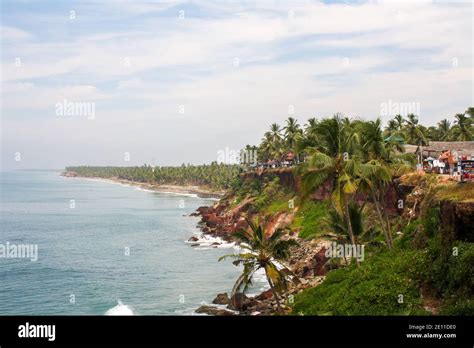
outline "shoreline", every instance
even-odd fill
[[[197,185],[182,185],[160,184],[156,184],[132,181],[115,177],[108,178],[79,176],[77,173],[61,172],[60,176],[67,178],[74,178],[94,180],[98,180],[106,182],[131,186],[159,193],[168,193],[186,195],[194,195],[200,198],[204,198],[219,199],[225,196],[226,191],[216,191]]]
[[[282,237],[287,240],[292,239],[297,240],[298,245],[293,247],[290,258],[283,263],[299,278],[299,284],[290,284],[284,293],[284,297],[293,296],[309,287],[315,287],[323,282],[326,274],[329,270],[327,263],[329,259],[325,254],[330,241],[323,238],[317,238],[310,240],[306,240],[289,234]],[[252,215],[250,207],[251,200],[245,200],[234,208],[230,203],[233,197],[226,197],[211,206],[201,206],[191,215],[201,217],[198,226],[203,235],[221,239],[228,243],[232,243],[238,248],[240,243],[232,236],[237,231],[246,227],[244,216]],[[211,304],[201,305],[195,313],[217,316],[237,315],[242,316],[268,316],[278,313],[278,306],[270,289],[262,289],[255,294],[241,293],[231,296],[228,292],[218,293]],[[294,218],[291,212],[276,215],[270,222],[273,230],[289,223],[290,218]],[[291,311],[288,301],[279,301],[284,313],[288,315]],[[191,237],[187,242],[191,243],[197,243],[199,239]],[[212,243],[210,247],[218,247]],[[256,212],[253,216],[260,215]]]

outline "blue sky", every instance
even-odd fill
[[[136,165],[153,162],[157,165],[177,165],[183,163],[208,163],[217,159],[218,151],[228,148],[237,150],[247,144],[257,144],[271,122],[283,123],[289,115],[304,123],[309,117],[323,117],[339,111],[349,116],[371,119],[381,116],[385,122],[390,115],[381,115],[381,103],[418,103],[422,123],[433,124],[473,106],[472,2],[388,1],[351,2],[347,1],[249,1],[243,2],[179,1],[15,1],[3,0],[1,13],[2,117],[2,169],[35,168],[59,168],[73,164]],[[64,100],[74,103],[94,103],[95,117],[57,116],[56,105]],[[130,153],[131,162],[124,162],[124,152]],[[15,153],[21,153],[21,161],[15,161]],[[290,105],[295,114],[289,114]]]

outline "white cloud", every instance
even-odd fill
[[[269,124],[276,121],[281,123],[288,116],[288,105],[294,105],[296,117],[302,122],[312,116],[326,116],[339,111],[355,116],[377,117],[382,101],[420,102],[422,120],[431,123],[460,111],[472,104],[472,10],[469,4],[441,4],[429,2],[371,2],[354,5],[305,2],[260,2],[256,4],[196,3],[202,14],[211,13],[210,17],[193,17],[193,12],[186,12],[185,18],[150,16],[181,5],[156,6],[152,3],[126,1],[107,5],[90,3],[77,10],[78,16],[96,9],[88,23],[100,28],[98,19],[123,20],[139,17],[139,22],[114,30],[110,28],[76,31],[55,40],[42,40],[25,32],[10,31],[10,41],[2,43],[2,109],[12,114],[5,117],[4,128],[17,135],[4,137],[8,150],[22,145],[34,151],[54,151],[64,164],[78,161],[110,164],[120,151],[132,151],[139,165],[155,156],[165,163],[202,162],[214,159],[216,149],[257,143]],[[54,104],[63,99],[97,102],[97,116],[94,121],[76,120],[58,120],[53,117]],[[16,115],[30,114],[33,110],[39,114],[24,121]],[[18,56],[22,58],[22,67],[16,67],[13,59]],[[31,14],[28,21],[38,24],[40,19]],[[179,114],[178,106],[185,105],[185,114]],[[234,58],[240,58],[240,67],[234,67]],[[294,19],[287,17],[290,10],[294,11]],[[452,66],[455,57],[459,66]]]

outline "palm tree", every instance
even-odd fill
[[[403,128],[405,121],[402,115],[398,114],[394,117],[393,121],[394,120],[396,126],[396,130],[401,131]]]
[[[232,297],[239,291],[245,292],[252,283],[253,277],[256,271],[263,268],[272,293],[277,304],[279,313],[282,310],[279,302],[279,297],[287,288],[288,282],[299,283],[299,279],[286,267],[281,263],[289,257],[289,248],[298,244],[294,239],[284,240],[280,239],[285,231],[282,229],[278,229],[269,237],[265,236],[265,228],[258,221],[254,222],[247,219],[249,229],[236,232],[234,235],[241,243],[241,248],[243,251],[238,254],[231,254],[222,256],[219,261],[228,258],[234,258],[233,264],[237,266],[243,265],[243,271],[236,281],[232,290]]]
[[[360,133],[361,140],[361,149],[364,156],[368,160],[381,158],[387,156],[383,134],[381,127],[381,121],[379,117],[376,121],[360,122],[358,129]]]
[[[349,157],[354,151],[357,141],[357,137],[353,131],[348,126],[346,121],[343,121],[340,115],[336,115],[332,118],[323,120],[319,125],[319,129],[321,138],[321,142],[319,148],[308,149],[309,157],[308,161],[301,165],[299,169],[302,180],[303,197],[306,198],[317,189],[329,181],[331,182],[332,199],[337,210],[345,216],[352,245],[356,243],[350,218],[349,207],[349,202],[357,190],[358,186],[358,181],[357,174],[360,163],[356,157]]]
[[[398,131],[397,124],[395,120],[392,119],[388,121],[387,126],[385,129],[387,135],[391,135],[397,131]]]
[[[471,125],[471,120],[464,114],[456,114],[455,116],[456,122],[455,120],[456,126],[453,127],[453,133],[456,139],[460,141],[468,141],[472,140]]]
[[[315,118],[310,118],[305,125],[301,136],[297,137],[296,146],[296,151],[298,154],[302,154],[303,158],[299,158],[303,161],[306,156],[305,150],[308,148],[315,147],[318,145],[319,139],[318,127],[319,121]]]
[[[471,117],[471,121],[474,117],[474,107],[469,107],[465,112],[465,114],[467,114]]]
[[[270,127],[270,133],[272,141],[276,144],[281,142],[281,130],[280,125],[276,124],[278,123],[272,123]]]
[[[446,119],[444,119],[437,123],[439,135],[439,140],[445,141],[449,140],[449,139],[451,135],[451,122]]]
[[[368,193],[374,203],[379,220],[382,231],[385,237],[386,243],[390,250],[393,246],[393,242],[392,238],[390,221],[387,213],[382,203],[386,195],[388,186],[392,181],[392,174],[390,168],[379,160],[372,160],[366,163],[365,163],[360,166],[360,185],[361,189]]]
[[[340,213],[337,209],[332,208],[328,210],[328,215],[323,220],[324,224],[335,233],[343,238],[344,242],[346,241],[351,242],[348,228],[347,221],[344,215]],[[354,235],[357,242],[364,233],[364,216],[363,211],[365,204],[359,205],[355,202],[349,202],[349,214],[352,227]]]
[[[289,150],[295,152],[297,163],[299,160],[298,153],[296,152],[296,148],[297,140],[301,137],[302,133],[302,131],[299,124],[298,124],[297,120],[292,117],[289,117],[286,121],[286,126],[283,128],[285,137],[286,144]]]
[[[346,220],[352,245],[356,243],[355,237],[350,219],[349,204],[358,188],[359,182],[357,175],[357,169],[360,163],[356,158],[347,159],[341,154],[335,157],[331,157],[316,150],[310,154],[310,158],[301,169],[302,175],[302,185],[304,197],[306,197],[320,187],[330,180],[332,182],[331,189],[332,200],[337,211],[343,214]]]
[[[427,145],[427,140],[424,131],[423,127],[419,123],[419,121],[417,116],[413,114],[408,114],[405,123],[406,127],[405,128],[405,132],[407,136],[407,142],[411,144],[418,145]]]

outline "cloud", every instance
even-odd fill
[[[2,43],[15,42],[31,39],[34,36],[28,32],[27,31],[12,27],[6,26],[0,26],[0,31],[2,39]]]
[[[422,121],[432,124],[463,110],[472,104],[472,6],[463,3],[449,4],[422,1],[399,2],[365,2],[353,4],[331,4],[308,1],[294,2],[265,1],[254,3],[193,2],[161,3],[121,1],[107,3],[89,2],[72,4],[77,14],[76,22],[64,19],[64,12],[35,13],[26,11],[12,27],[8,11],[1,16],[10,30],[2,44],[2,97],[3,127],[16,136],[5,136],[5,151],[22,146],[30,151],[55,153],[56,163],[88,162],[112,164],[124,147],[135,154],[136,165],[155,157],[166,163],[203,162],[215,159],[216,149],[241,147],[248,143],[257,143],[269,124],[275,121],[282,123],[288,115],[289,104],[295,107],[295,115],[301,122],[312,116],[326,116],[339,111],[355,116],[374,118],[380,113],[380,102],[420,102]],[[57,120],[52,112],[55,104],[63,99],[96,102],[96,120]],[[21,57],[21,66],[15,65],[15,57]],[[50,26],[44,32],[45,15]],[[178,18],[180,9],[185,10],[183,19]],[[178,111],[184,106],[184,115]]]

